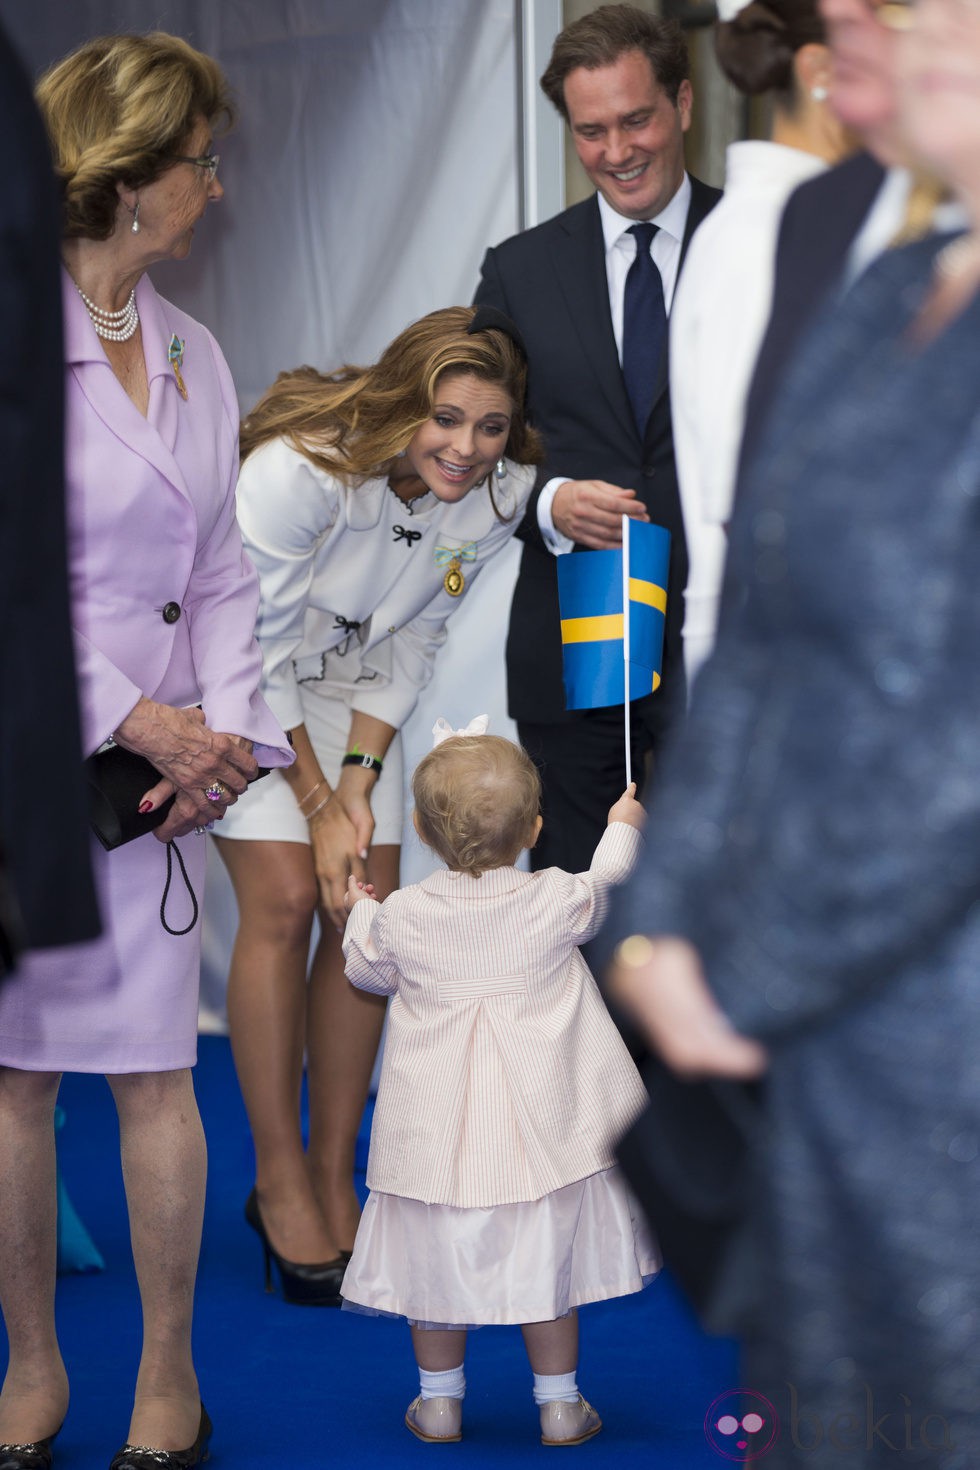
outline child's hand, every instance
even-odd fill
[[[348,879],[347,890],[343,896],[343,905],[345,912],[349,915],[353,906],[358,902],[366,898],[376,898],[374,886],[370,883],[361,882],[352,875]]]
[[[642,832],[646,819],[646,813],[641,804],[635,799],[636,783],[632,782],[624,793],[609,810],[608,817],[609,824],[616,821],[624,822]]]

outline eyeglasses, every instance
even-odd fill
[[[172,158],[172,162],[186,162],[196,166],[206,171],[209,184],[215,179],[221,156],[214,154],[195,157],[177,155]]]

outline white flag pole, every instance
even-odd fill
[[[630,658],[629,539],[629,527],[630,519],[625,513],[622,517],[622,590],[623,624],[624,678],[624,714],[626,783],[627,787],[632,783],[631,758],[630,702],[630,683],[629,662]]]

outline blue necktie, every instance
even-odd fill
[[[650,254],[651,243],[658,227],[650,222],[641,222],[629,227],[637,242],[636,256],[627,274],[624,296],[623,348],[623,372],[626,387],[639,433],[643,437],[661,367],[661,360],[666,346],[667,320],[661,276]]]

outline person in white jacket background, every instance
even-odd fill
[[[714,47],[723,73],[743,95],[773,98],[772,138],[734,142],[726,152],[725,194],[692,241],[670,317],[670,378],[675,452],[690,562],[683,629],[684,655],[689,684],[713,646],[747,392],[770,310],[776,240],[784,203],[796,187],[842,157],[849,145],[848,134],[828,106],[832,58],[815,0],[720,0]]]
[[[280,376],[243,424],[238,521],[263,589],[258,634],[264,657],[264,693],[294,742],[297,775],[258,782],[232,823],[223,822],[218,846],[234,886],[240,919],[227,988],[232,1046],[256,1149],[256,1184],[245,1215],[260,1236],[287,1300],[335,1305],[360,1214],[353,1184],[354,1149],[383,1021],[385,1000],[352,992],[345,979],[339,936],[347,878],[369,879],[381,895],[397,887],[403,799],[399,730],[428,680],[451,613],[463,604],[476,576],[518,528],[540,449],[524,418],[526,361],[515,327],[492,308],[451,307],[432,313],[402,331],[372,368],[346,367],[329,376],[306,367]],[[310,1122],[307,1149],[301,1136],[299,1103],[306,1050]],[[309,965],[311,922],[319,911],[320,937]]]

